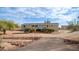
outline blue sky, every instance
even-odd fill
[[[37,23],[42,22],[44,22],[46,20],[50,20],[51,22],[58,23],[61,25],[65,25],[68,23],[66,22],[74,19],[79,15],[79,8],[77,7],[0,7],[0,19],[4,19],[11,20],[15,21],[15,22],[20,24],[25,23],[32,23],[33,22],[34,23],[39,22]]]

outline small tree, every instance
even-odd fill
[[[70,32],[77,31],[79,30],[79,26],[78,21],[79,20],[75,19],[71,21],[68,21],[68,27],[66,27],[70,30],[72,31]]]
[[[3,30],[3,33],[6,34],[6,30],[10,30],[18,27],[18,25],[12,21],[8,20],[0,20],[0,29]]]

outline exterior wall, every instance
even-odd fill
[[[56,32],[59,28],[58,27],[58,23],[49,23],[51,24],[45,23],[31,23],[27,24],[22,24],[21,28],[22,28],[23,31],[25,28],[29,28],[38,29],[50,28],[56,30]]]
[[[61,26],[62,31],[63,30],[67,30],[67,26]]]

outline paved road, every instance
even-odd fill
[[[74,51],[79,50],[75,45],[69,45],[65,43],[64,43],[63,39],[57,38],[40,38],[39,40],[35,41],[30,44],[29,44],[25,47],[17,49],[17,51]]]

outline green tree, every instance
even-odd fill
[[[68,27],[67,28],[73,32],[74,31],[78,31],[79,29],[78,18],[70,21],[68,21]]]
[[[11,30],[18,27],[18,26],[19,25],[14,22],[10,20],[0,20],[0,30],[3,30],[4,34],[6,34],[6,30]]]

